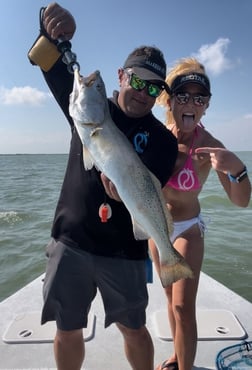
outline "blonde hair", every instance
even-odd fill
[[[196,58],[190,57],[179,59],[169,71],[165,81],[170,86],[170,88],[175,78],[181,75],[192,73],[194,73],[194,72],[203,74],[207,76],[204,65],[199,62]],[[172,112],[168,109],[167,101],[170,97],[168,93],[165,91],[156,99],[156,104],[163,106],[166,108],[166,115],[165,124],[167,125],[173,121],[173,116]]]

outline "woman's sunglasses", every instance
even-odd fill
[[[129,84],[134,90],[141,91],[147,87],[147,94],[152,97],[155,98],[157,98],[161,93],[164,89],[164,86],[161,86],[156,84],[142,79],[137,76],[136,74],[132,73],[129,72],[125,70],[125,72],[129,77]]]
[[[187,104],[189,101],[191,97],[193,100],[194,105],[198,106],[202,106],[208,103],[210,98],[210,96],[208,96],[197,94],[192,94],[185,92],[178,92],[174,94],[171,96],[175,96],[177,103],[183,105],[183,104]]]

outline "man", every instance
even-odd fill
[[[120,200],[113,184],[95,169],[85,171],[83,164],[82,145],[68,111],[69,97],[73,84],[73,77],[55,49],[55,59],[50,67],[43,71],[47,83],[70,123],[72,135],[69,159],[52,229],[52,240],[47,247],[48,260],[43,291],[44,297],[44,305],[42,315],[42,323],[51,320],[56,320],[57,328],[54,345],[55,356],[58,369],[81,369],[85,351],[82,330],[87,324],[87,318],[90,307],[98,288],[102,295],[105,312],[105,326],[115,323],[123,335],[126,355],[133,370],[153,370],[154,354],[152,341],[145,324],[145,311],[148,301],[148,295],[146,285],[146,260],[148,256],[148,240],[136,241],[133,234],[131,219],[126,208]],[[166,72],[166,64],[160,49],[144,46],[133,51],[126,60],[123,67],[118,70],[120,89],[109,102],[110,111],[113,121],[132,143],[144,163],[156,176],[164,186],[172,172],[177,155],[177,140],[151,113],[156,98],[163,90],[168,88],[165,82]],[[61,37],[70,40],[75,32],[75,22],[71,14],[65,9],[55,3],[49,5],[42,14],[41,31],[44,37],[51,41],[50,49],[56,48],[52,42]],[[107,222],[101,222],[100,213],[104,200],[108,201],[111,211],[111,216]],[[163,158],[167,158],[166,166],[162,166]],[[43,59],[48,57],[48,53],[43,54],[40,50]],[[41,65],[37,59],[35,64]]]

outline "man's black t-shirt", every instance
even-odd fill
[[[55,214],[52,230],[52,237],[63,242],[72,248],[78,248],[97,255],[130,259],[147,259],[147,241],[135,241],[130,215],[123,203],[114,200],[107,197],[100,178],[100,174],[95,168],[85,171],[83,163],[83,147],[68,111],[69,99],[73,84],[73,77],[68,71],[63,62],[59,61],[50,71],[44,74],[47,83],[53,94],[70,123],[72,135],[69,157],[65,176]],[[113,120],[118,127],[128,138],[149,170],[156,175],[163,187],[172,173],[177,155],[177,140],[163,124],[150,113],[144,117],[133,119],[126,116],[117,104],[117,94],[109,102],[110,112]],[[99,214],[99,208],[107,200],[112,210],[112,216],[107,222],[102,223]]]

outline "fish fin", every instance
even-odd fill
[[[173,265],[166,263],[161,263],[160,266],[160,276],[161,282],[163,287],[166,287],[177,281],[181,279],[192,278],[194,277],[193,272],[190,267],[187,263],[182,257],[178,262]]]
[[[174,230],[173,221],[171,214],[166,203],[164,205],[166,221],[167,223],[169,234],[170,235],[172,234]]]
[[[90,137],[95,136],[97,136],[102,129],[103,131],[103,128],[99,126],[97,127],[96,127],[91,131],[90,136]]]
[[[133,231],[135,239],[138,240],[146,240],[150,238],[149,234],[148,236],[146,232],[143,228],[142,228],[140,224],[136,222],[134,218],[132,218]]]
[[[83,144],[83,158],[84,166],[85,170],[91,170],[93,168],[95,164],[89,152],[84,146]]]

